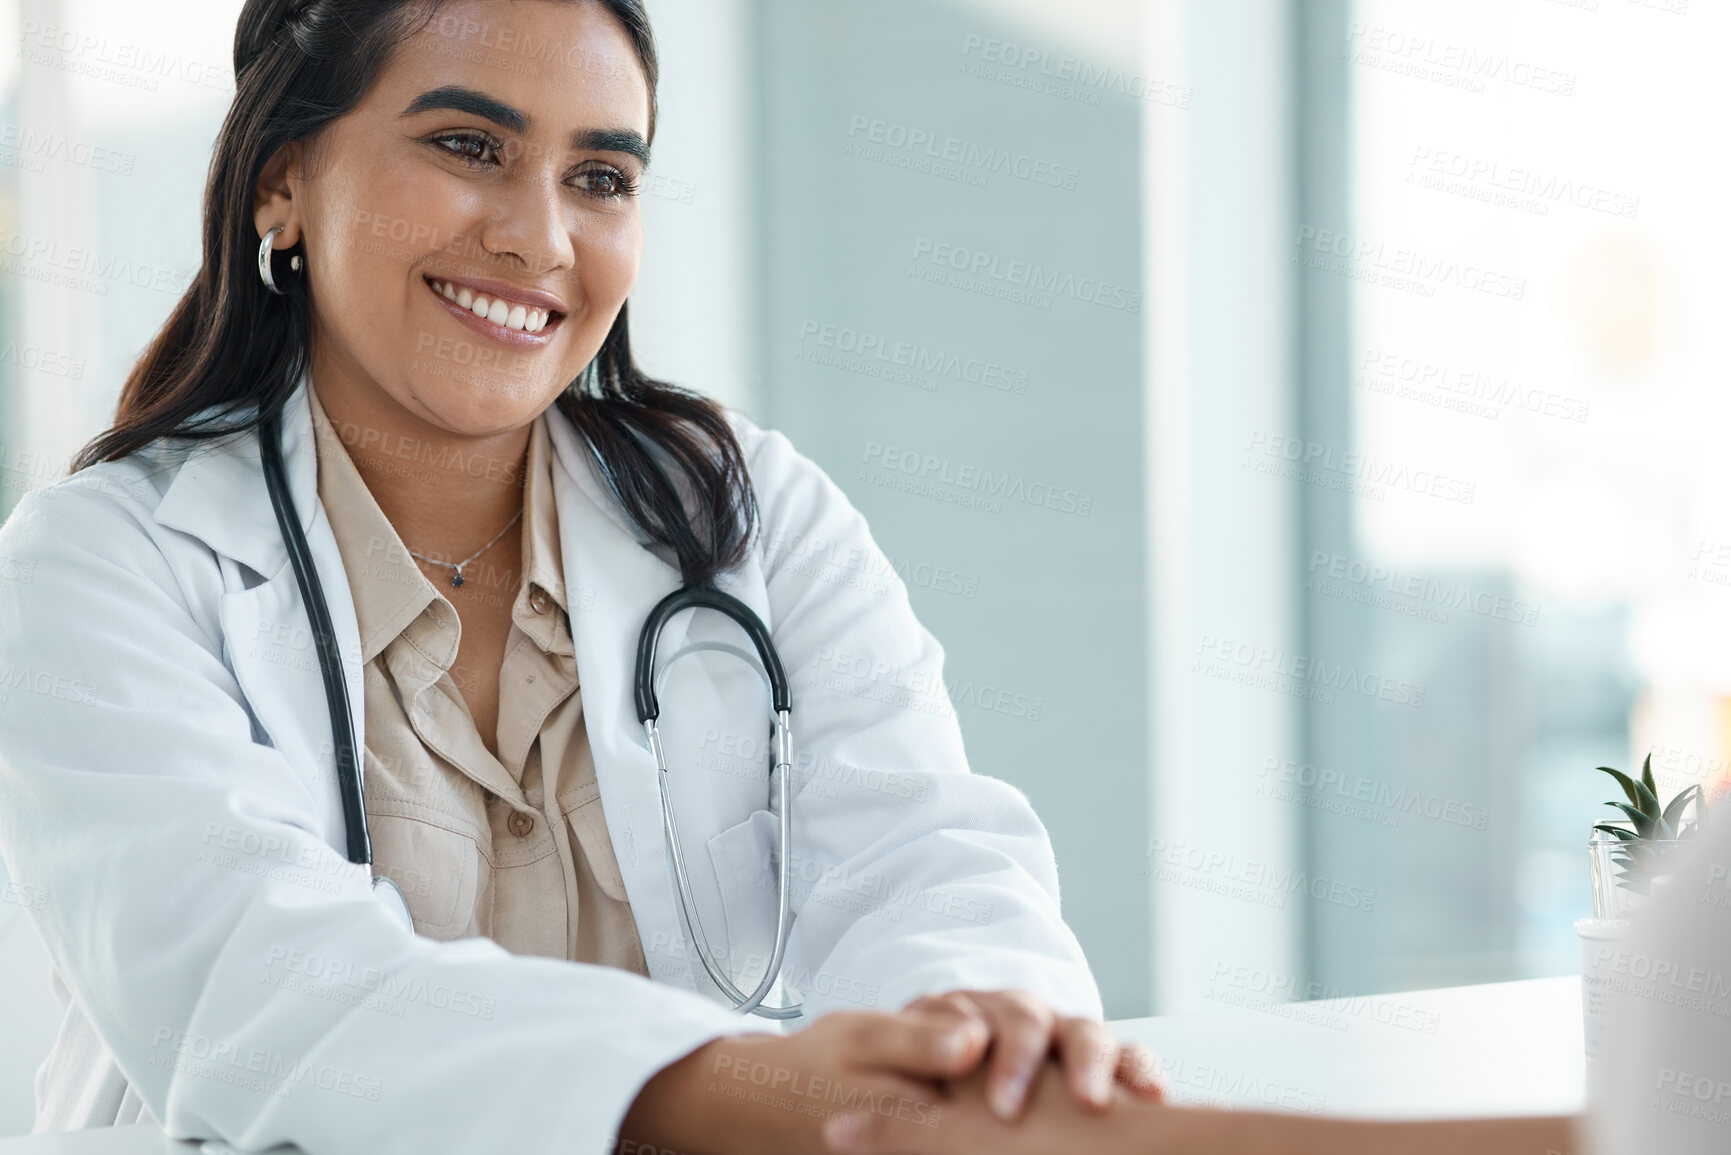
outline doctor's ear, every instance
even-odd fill
[[[265,163],[254,191],[255,225],[261,238],[272,228],[281,224],[285,228],[274,245],[278,249],[291,248],[301,240],[301,217],[292,186],[300,183],[304,156],[302,142],[294,141],[283,146]]]

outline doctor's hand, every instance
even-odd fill
[[[989,1043],[988,1031],[977,1019],[952,1012],[906,1010],[896,1013],[832,1012],[789,1035],[747,1034],[715,1039],[655,1074],[638,1094],[620,1130],[621,1145],[629,1139],[639,1150],[664,1149],[708,1155],[761,1155],[765,1150],[795,1155],[830,1155],[821,1130],[825,1120],[843,1112],[861,1111],[920,1127],[934,1128],[946,1110],[946,1084],[980,1068]]]
[[[1117,1084],[1139,1101],[1160,1102],[1164,1096],[1152,1054],[1139,1044],[1120,1044],[1104,1023],[1088,1018],[1062,1017],[1036,995],[1020,990],[960,991],[915,999],[904,1010],[975,1023],[987,1032],[991,1043],[983,1087],[985,1101],[1000,1120],[1012,1121],[1021,1113],[1029,1089],[1049,1058],[1056,1058],[1064,1083],[1079,1105],[1097,1110],[1105,1109]]]

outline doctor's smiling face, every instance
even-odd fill
[[[649,81],[627,31],[594,0],[458,0],[432,8],[431,18],[395,49],[360,104],[309,141],[288,145],[267,164],[254,199],[258,232],[284,223],[277,250],[302,245],[306,283],[312,304],[312,371],[323,400],[342,395],[344,412],[391,430],[433,439],[494,436],[527,427],[596,356],[637,277],[643,242],[637,190],[644,177],[652,128]]]

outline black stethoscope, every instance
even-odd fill
[[[682,913],[691,931],[690,938],[708,975],[738,1011],[773,1019],[792,1019],[803,1013],[800,1004],[780,1007],[762,1005],[781,972],[791,925],[791,695],[780,657],[762,620],[740,600],[713,588],[686,586],[664,597],[649,614],[639,639],[634,676],[636,709],[656,762],[663,821]],[[658,728],[660,710],[654,684],[656,650],[663,626],[677,612],[702,607],[724,613],[751,637],[768,683],[775,717],[772,732],[770,778],[779,808],[778,919],[771,960],[761,980],[750,994],[741,992],[715,958],[696,908],[668,790],[668,770]],[[320,579],[288,489],[281,452],[279,412],[271,412],[260,423],[261,460],[272,505],[309,616],[329,708],[338,783],[344,814],[348,861],[369,868],[373,888],[401,907],[404,920],[413,925],[400,889],[387,876],[371,871],[372,857],[353,722],[340,653]],[[734,651],[729,647],[691,647]]]

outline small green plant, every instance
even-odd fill
[[[1605,803],[1622,811],[1625,819],[1594,825],[1594,829],[1620,840],[1612,856],[1616,869],[1616,884],[1643,895],[1649,895],[1652,878],[1664,873],[1665,860],[1679,848],[1678,843],[1698,835],[1707,817],[1706,797],[1700,785],[1687,786],[1662,807],[1659,801],[1649,753],[1638,780],[1605,765],[1596,769],[1615,778],[1628,800]],[[1684,822],[1684,816],[1692,801],[1695,807],[1693,821]]]

